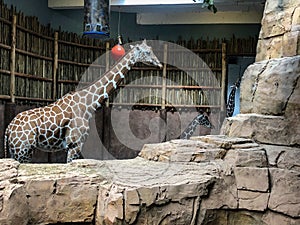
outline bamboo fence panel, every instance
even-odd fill
[[[86,85],[101,76],[112,64],[112,60],[109,54],[109,47],[114,45],[113,39],[107,42],[81,37],[76,34],[60,31],[55,31],[49,26],[41,25],[36,17],[26,16],[12,8],[10,9],[0,0],[0,57],[0,99],[4,101],[10,100],[20,104],[34,104],[43,105],[53,101],[70,91],[74,91],[78,85]],[[224,98],[226,74],[226,56],[231,55],[254,55],[256,50],[257,37],[252,37],[241,39],[234,36],[230,40],[203,38],[186,40],[178,39],[177,44],[193,51],[202,61],[198,61],[189,55],[181,52],[177,49],[156,49],[166,59],[173,58],[184,66],[182,70],[171,65],[165,65],[163,70],[141,64],[135,65],[121,84],[119,89],[109,98],[110,105],[125,107],[135,107],[143,109],[148,108],[156,110],[165,108],[170,109],[176,107],[196,107],[209,110],[215,108],[224,109]],[[16,15],[16,25],[12,21],[13,15]],[[13,38],[16,39],[14,48]],[[98,62],[93,63],[97,58]],[[13,34],[13,29],[17,31]]]
[[[0,80],[0,91],[1,89],[0,95],[4,99],[10,99],[10,61],[11,43],[10,39],[11,33],[11,23],[10,19],[12,14],[13,9],[8,9],[6,5],[5,6],[1,0],[0,9],[0,14],[1,12],[0,20],[0,29],[1,27],[0,38],[0,70],[1,77]]]

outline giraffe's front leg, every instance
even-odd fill
[[[81,151],[83,147],[85,141],[88,135],[89,129],[89,122],[87,119],[81,118],[76,117],[72,122],[69,127],[66,133],[66,142],[68,151],[67,158],[67,163],[72,162],[72,160],[81,158]]]

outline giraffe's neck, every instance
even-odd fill
[[[197,117],[193,119],[193,120],[188,126],[182,133],[180,137],[180,139],[189,139],[193,134],[196,129],[196,128],[199,124],[198,119],[197,121]]]
[[[231,92],[230,92],[226,108],[226,115],[227,117],[231,117],[233,115],[235,104],[235,95],[237,87],[235,84],[232,88]]]
[[[92,112],[99,108],[105,101],[109,96],[118,86],[123,79],[125,74],[130,70],[132,65],[136,63],[136,58],[134,55],[134,51],[131,49],[129,52],[98,80],[97,80],[87,87],[76,92],[81,96],[81,101],[84,101],[87,111]]]
[[[180,139],[189,139],[193,134],[198,125],[201,125],[208,128],[213,129],[214,129],[214,127],[210,122],[207,116],[203,115],[204,114],[200,114],[198,115],[197,115],[183,132],[180,136]]]

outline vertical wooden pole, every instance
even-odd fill
[[[11,49],[10,66],[10,76],[11,74],[10,81],[10,94],[11,102],[14,103],[15,103],[15,91],[16,86],[15,77],[15,59],[16,41],[16,25],[17,19],[16,15],[13,15],[12,20],[12,26],[11,41]]]
[[[109,99],[107,99],[106,103],[106,107],[103,108],[103,124],[102,122],[103,127],[102,142],[105,148],[106,148],[108,152],[110,148],[110,142],[111,134],[110,136],[111,128],[111,111],[109,105]],[[110,50],[109,52],[110,44],[109,42],[106,42],[106,71],[108,71],[110,65],[109,58]],[[102,158],[103,156],[103,149],[102,151]]]
[[[159,140],[162,138],[163,143],[164,142],[166,141],[167,125],[167,119],[166,100],[166,86],[167,68],[167,61],[168,49],[168,45],[166,44],[164,44],[164,48],[163,61],[164,62],[162,78],[162,94],[161,98],[162,98],[160,114],[161,121],[159,127],[160,127],[159,131]],[[156,97],[158,97],[157,95]]]
[[[57,78],[58,60],[58,32],[55,32],[54,35],[54,45],[53,62],[52,80],[52,99],[55,101],[57,98]],[[47,162],[50,163],[54,161],[56,161],[56,159],[53,160],[53,158],[57,155],[55,154],[50,153],[52,152],[48,152],[47,157],[48,157]]]
[[[162,78],[162,96],[161,96],[162,98],[161,109],[165,109],[166,103],[166,81],[167,69],[167,65],[166,61],[167,62],[168,46],[167,44],[164,44],[164,49],[163,62],[164,62]]]
[[[109,56],[110,52],[109,50],[110,46],[110,44],[107,40],[106,45],[106,54],[105,52],[106,56],[106,70],[105,72],[109,70],[110,64]],[[106,102],[106,107],[109,107],[109,97]]]
[[[226,98],[226,76],[227,72],[226,63],[226,43],[222,43],[222,71],[221,88],[221,112],[225,112],[226,106],[225,108],[226,104],[225,100]]]
[[[57,99],[57,77],[58,61],[58,32],[55,32],[54,37],[54,48],[53,65],[53,74],[52,81],[53,79],[52,90],[52,99],[55,100]]]

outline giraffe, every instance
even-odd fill
[[[67,163],[79,158],[83,145],[88,136],[89,128],[89,121],[92,117],[94,111],[102,106],[108,97],[117,87],[123,79],[125,74],[130,70],[131,66],[137,62],[150,63],[155,66],[162,68],[162,65],[151,49],[147,44],[145,39],[142,43],[134,46],[130,45],[131,48],[126,55],[118,61],[113,67],[97,80],[88,86],[67,94],[62,97],[55,102],[47,106],[33,109],[19,113],[11,122],[8,126],[5,132],[5,153],[9,150],[11,157],[22,163],[26,163],[31,162],[33,149],[38,149],[51,152],[63,149],[67,151]]]
[[[190,139],[190,138],[193,134],[195,130],[198,125],[203,125],[201,126],[207,127],[211,129],[214,129],[214,127],[209,120],[207,116],[202,114],[198,114],[190,123],[187,128],[183,131],[179,138],[182,139]]]
[[[226,106],[226,117],[231,117],[233,115],[235,107],[235,94],[237,89],[239,88],[240,84],[240,78],[234,83],[235,84],[231,86],[231,92],[230,92]]]

